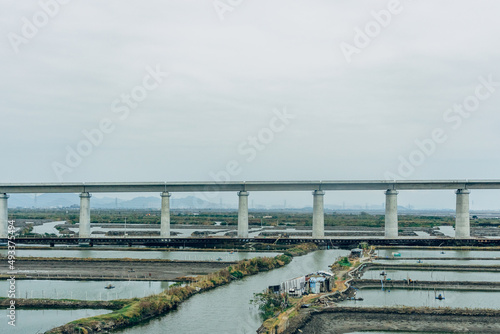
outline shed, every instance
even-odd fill
[[[351,252],[350,257],[357,257],[357,258],[361,257],[363,253],[363,249],[359,248],[354,248],[356,249],[352,249]]]

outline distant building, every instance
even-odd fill
[[[303,295],[306,290],[306,280],[305,276],[301,276],[281,283],[281,291],[289,293],[290,295],[299,297]]]
[[[305,294],[314,293],[322,293],[329,292],[334,285],[334,277],[331,273],[323,271],[317,271],[319,272],[312,273],[305,276],[297,277],[293,279],[283,282],[279,285],[268,286],[268,291],[272,293],[287,293],[291,296],[300,297]]]
[[[362,257],[363,251],[363,249],[359,248],[354,248],[356,249],[352,249],[351,252],[350,257],[353,258],[358,258]]]

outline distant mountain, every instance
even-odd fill
[[[171,204],[172,208],[186,209],[193,208],[227,208],[224,206],[219,205],[221,204],[217,204],[200,199],[194,196],[189,196],[184,198],[176,199],[175,198],[171,200]]]
[[[8,205],[9,208],[20,208],[31,207],[35,206],[34,197],[30,195],[20,194],[9,194]]]
[[[149,209],[147,208],[156,209],[160,209],[161,201],[160,197],[148,196],[150,197],[137,197],[130,200],[120,200],[116,203],[114,203],[110,206],[111,205],[106,205],[106,207],[111,208],[119,207],[120,208]],[[101,205],[99,202],[94,205]]]
[[[39,195],[11,194],[8,202],[9,208],[56,208],[79,207],[80,200],[78,194],[53,194],[52,193]],[[136,197],[130,200],[126,200],[108,197],[102,198],[91,197],[91,207],[105,209],[121,208],[140,209],[160,209],[161,204],[161,200],[160,196],[150,196],[146,197]],[[194,196],[190,196],[183,198],[171,198],[171,209],[192,209],[221,208],[221,205],[200,199]]]
[[[100,201],[103,199],[98,199],[98,202],[92,204],[93,207],[112,208],[134,208],[138,209],[145,208],[149,208],[160,209],[161,205],[161,197],[150,196],[148,197],[137,197],[130,200],[117,200],[110,204],[109,201]],[[216,208],[220,208],[220,205],[203,200],[193,196],[189,196],[184,198],[171,198],[170,203],[170,207],[173,209],[195,209]]]

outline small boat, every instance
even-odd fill
[[[364,299],[360,297],[348,297],[347,300],[358,301],[363,301]]]
[[[445,292],[443,291],[441,291],[443,292],[436,295],[436,291],[434,291],[435,299],[440,300],[444,300],[445,298]]]
[[[109,285],[104,288],[107,289],[112,289],[116,287],[111,284],[109,284]]]
[[[436,298],[436,299],[440,300],[444,300],[446,298],[441,294],[440,294],[434,298]]]

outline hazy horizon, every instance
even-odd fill
[[[123,205],[129,201],[136,201],[144,199],[152,199],[148,203],[152,205],[154,199],[155,207],[132,207],[139,209],[160,208],[160,196],[157,196],[153,193],[127,193],[110,194],[94,193],[91,199],[91,208],[98,209],[104,208],[114,209],[113,203],[117,203],[117,209],[129,207]],[[194,198],[203,201],[203,206],[197,206],[194,204],[184,209],[200,210],[221,208],[231,210],[237,210],[238,204],[237,199],[231,198],[224,200],[220,198],[216,201],[212,201],[204,197],[202,193],[172,193],[171,202],[172,208],[176,208],[179,201],[185,203],[186,199]],[[385,207],[385,202],[368,202],[362,203],[341,201],[341,202],[325,201],[325,210],[354,211],[383,211]],[[312,203],[297,201],[291,202],[285,199],[280,202],[269,203],[264,201],[260,202],[253,199],[249,199],[249,210],[270,210],[274,209],[279,210],[285,209],[298,210],[312,209]],[[46,203],[39,196],[44,194],[37,194],[38,202],[35,198],[35,194],[10,194],[9,208],[18,208],[17,202],[22,201],[24,208],[47,208],[70,207],[62,204],[48,206],[40,203]],[[447,207],[441,206],[420,207],[409,203],[404,204],[398,203],[399,210],[406,211],[454,211],[456,207],[452,206]],[[60,197],[62,203],[70,198],[73,200],[71,205],[79,205],[78,194],[62,194],[52,193],[48,195],[52,203]],[[472,200],[470,206],[471,211],[483,211],[500,212],[500,208],[477,208]],[[99,205],[94,204],[97,199]],[[105,208],[103,202],[107,204]]]

